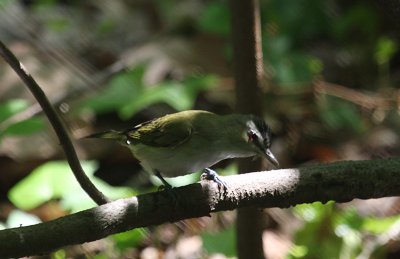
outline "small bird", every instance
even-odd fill
[[[207,111],[197,110],[188,110],[167,115],[148,121],[122,131],[112,130],[91,135],[85,138],[99,138],[116,140],[129,148],[145,170],[154,174],[162,181],[166,188],[173,188],[163,177],[177,177],[205,169],[206,179],[213,180],[219,184],[226,185],[214,171],[207,168],[220,161],[231,158],[256,156],[260,155],[266,157],[276,168],[280,165],[270,149],[271,143],[271,134],[269,126],[261,119],[255,116],[234,114],[222,116]]]

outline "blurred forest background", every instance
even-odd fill
[[[0,0],[0,38],[17,56],[41,86],[68,126],[85,169],[95,183],[108,197],[119,198],[156,190],[157,180],[146,175],[127,149],[117,144],[99,140],[78,140],[89,133],[110,129],[122,129],[164,114],[187,109],[203,109],[226,115],[234,111],[234,101],[229,1],[186,0],[88,1],[66,0]],[[262,41],[265,69],[264,86],[264,114],[274,133],[273,149],[284,168],[342,160],[359,160],[391,157],[399,155],[400,69],[399,37],[400,5],[399,1],[289,0],[261,0]],[[56,137],[33,97],[9,66],[0,60],[0,229],[46,221],[95,205],[79,187],[70,171]],[[356,200],[341,205],[333,202],[301,205],[288,209],[265,209],[264,246],[266,255],[272,258],[400,258],[400,199],[393,197],[373,200]],[[53,252],[51,258],[79,257],[102,258],[218,258],[235,257],[234,212],[223,212],[204,218],[121,233],[102,240]],[[215,167],[224,176],[238,171],[233,161],[223,161]],[[170,180],[174,187],[196,182],[199,178],[199,173]]]

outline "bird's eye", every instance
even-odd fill
[[[254,142],[257,138],[257,134],[254,130],[250,130],[247,132],[248,138],[248,142]]]

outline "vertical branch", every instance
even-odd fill
[[[261,88],[263,72],[263,59],[261,41],[260,16],[259,4],[258,0],[230,0],[231,6],[231,18],[234,62],[234,70],[236,98],[236,108],[239,113],[250,113],[255,115],[262,116],[262,93]],[[263,226],[263,216],[262,211],[252,208],[244,208],[237,211],[237,243],[238,257],[242,259],[248,259],[264,258],[262,238]],[[246,172],[257,171],[262,168],[260,160],[250,162],[248,160],[239,162],[239,172]]]
[[[259,11],[259,5],[258,0],[241,1],[239,0],[231,0],[232,33],[234,60],[234,74],[236,86],[235,88],[236,96],[236,108],[238,112],[245,113],[249,113],[261,116],[263,107],[262,102],[262,95],[261,88],[263,72],[263,58],[261,42],[261,33]]]
[[[0,41],[0,54],[3,58],[17,74],[29,89],[37,100],[48,118],[56,133],[67,157],[67,160],[77,180],[86,193],[99,205],[106,203],[108,200],[94,185],[87,176],[82,168],[69,135],[65,128],[61,119],[56,112],[52,105],[51,105],[44,92],[11,51]]]

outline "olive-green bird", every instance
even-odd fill
[[[90,138],[100,138],[116,140],[130,149],[146,171],[153,173],[160,179],[167,188],[172,188],[162,177],[175,177],[189,174],[204,169],[208,179],[212,179],[219,184],[225,184],[216,173],[208,168],[220,161],[229,158],[259,156],[266,157],[276,168],[280,165],[270,150],[271,142],[271,134],[269,126],[261,119],[255,116],[234,114],[222,116],[207,111],[195,110],[189,110],[171,114],[145,122],[128,129],[120,131],[112,130],[87,136]]]

